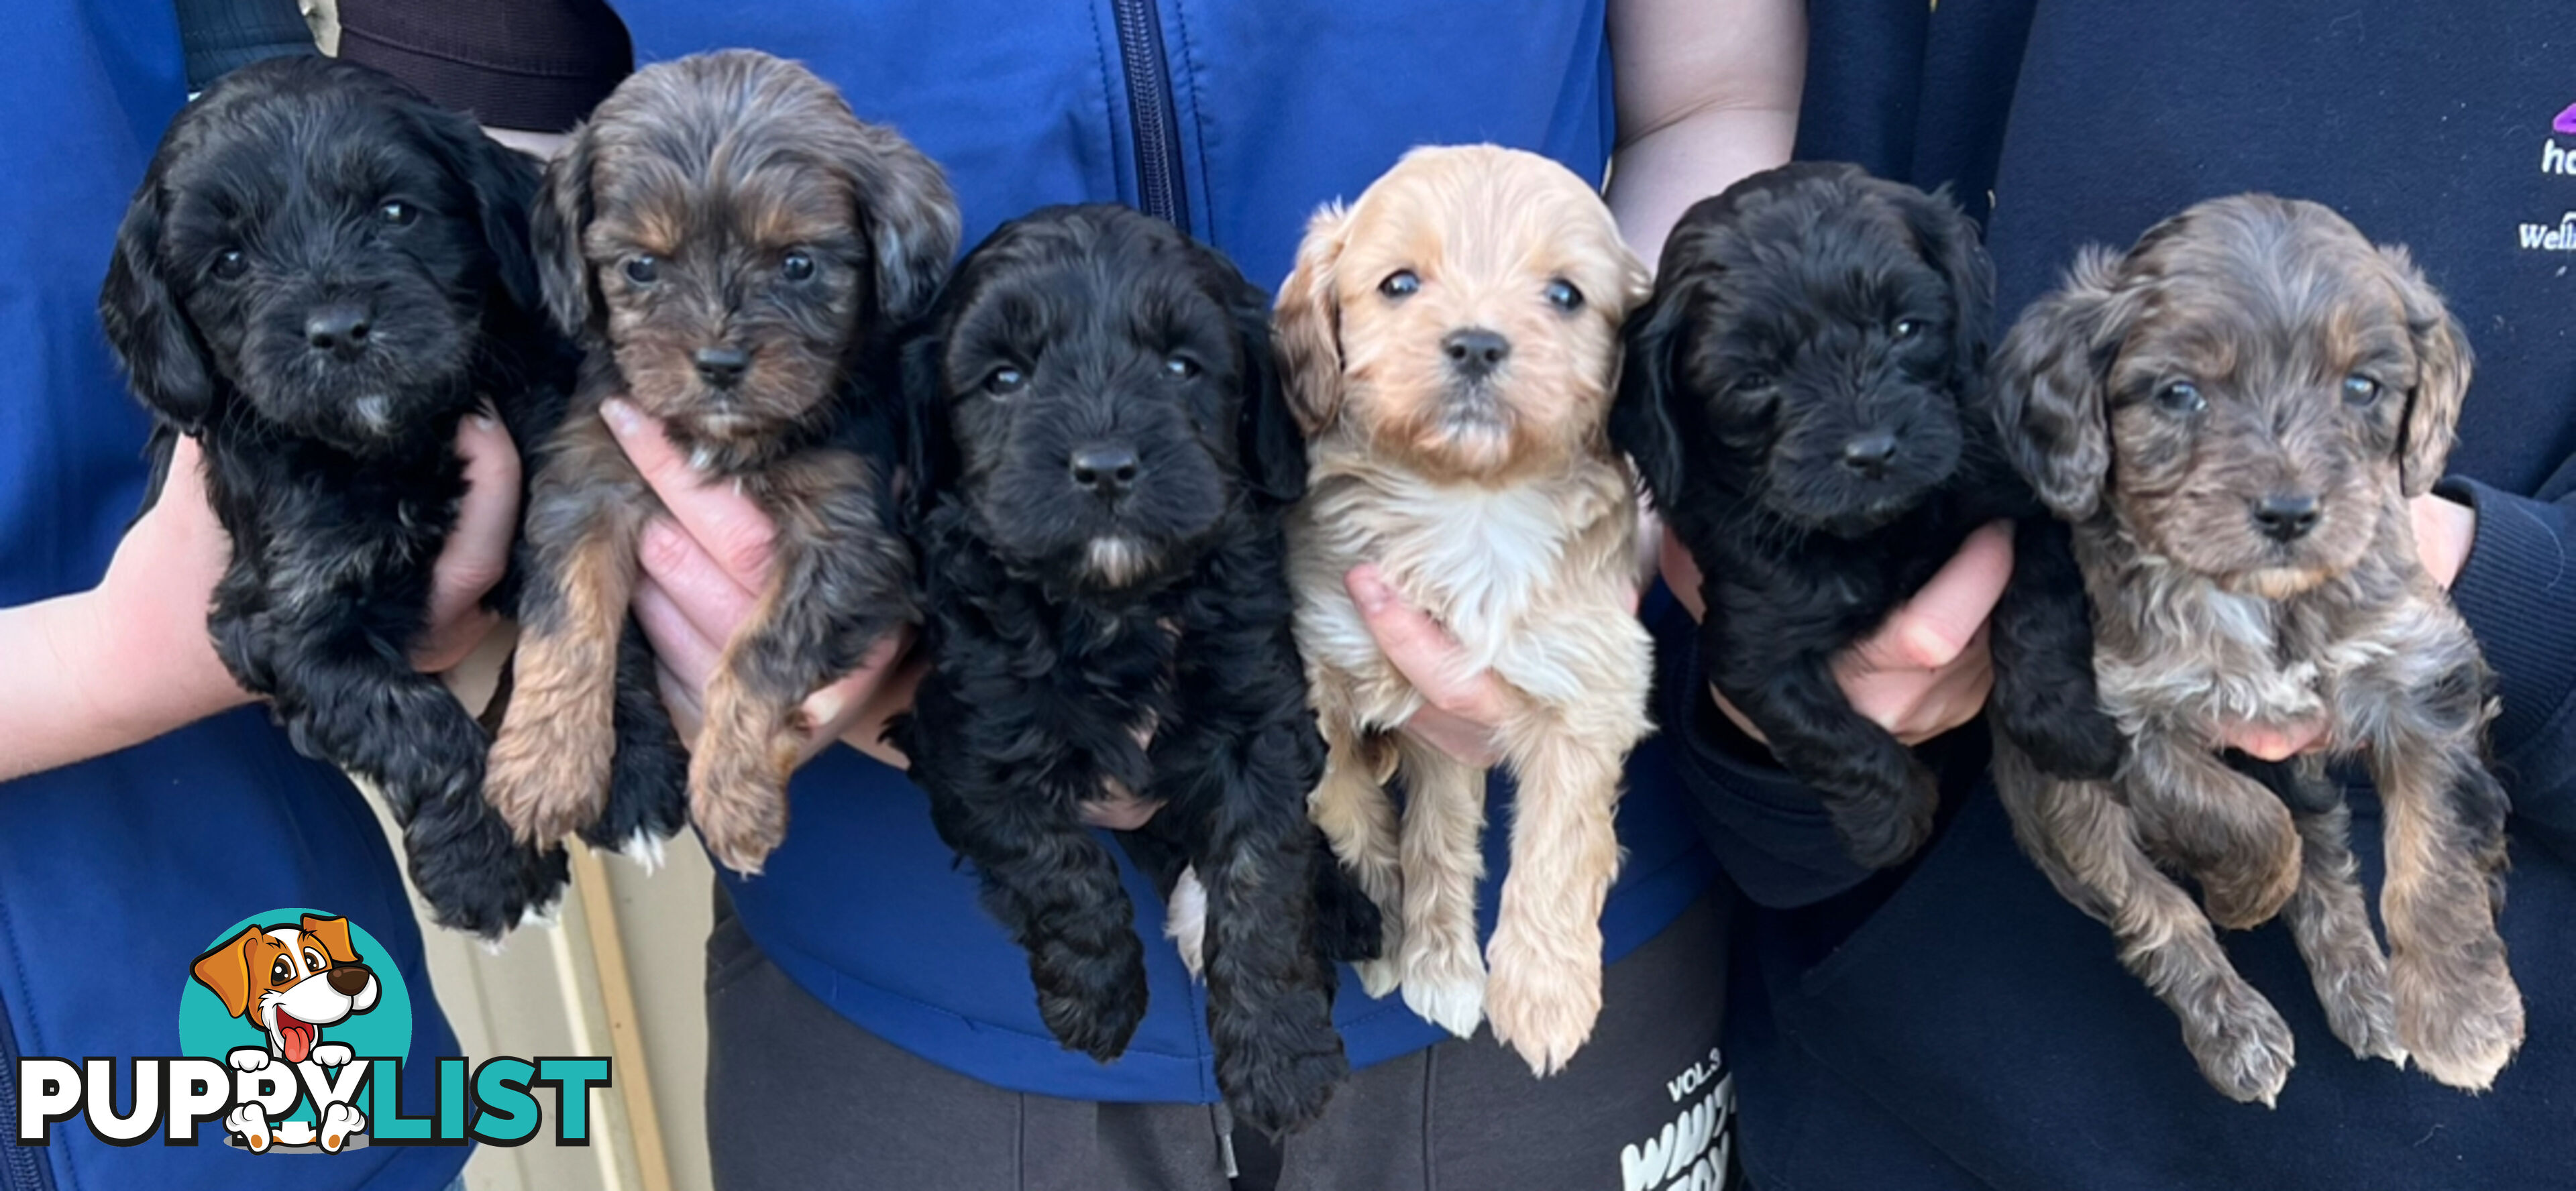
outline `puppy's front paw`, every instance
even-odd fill
[[[2474,962],[2460,954],[2421,960],[2402,951],[2396,960],[2398,1038],[2419,1067],[2444,1085],[2472,1092],[2486,1091],[2517,1051],[2525,1033],[2525,1008],[2520,992],[2503,964],[2501,943],[2494,946],[2492,962]]]
[[[1381,999],[1397,989],[1402,981],[1401,963],[1393,957],[1354,962],[1353,967],[1365,993],[1372,998]]]
[[[1042,939],[1030,948],[1030,962],[1042,1017],[1052,1034],[1068,1049],[1081,1051],[1104,1063],[1122,1054],[1144,1015],[1148,1001],[1142,947],[1131,931],[1110,932],[1098,949],[1078,949],[1063,939]]]
[[[242,1140],[245,1146],[255,1153],[263,1153],[270,1147],[273,1139],[262,1108],[256,1104],[243,1104],[231,1110],[224,1118],[226,1129]]]
[[[2233,1100],[2273,1107],[2294,1063],[2294,1038],[2274,1007],[2243,981],[2230,978],[2200,1013],[2183,1016],[2184,1039],[2210,1085]]]
[[[1484,1019],[1486,974],[1482,958],[1476,951],[1471,934],[1463,946],[1437,940],[1428,932],[1413,932],[1405,940],[1405,952],[1401,958],[1403,998],[1408,1006],[1419,1016],[1462,1038],[1471,1037]]]
[[[2333,1034],[2363,1060],[2384,1059],[2403,1068],[2409,1056],[2398,1034],[2396,1008],[2386,963],[2374,945],[2354,949],[2355,953],[2329,974],[2321,974],[2317,982],[2321,1002]]]
[[[1531,1067],[1534,1074],[1543,1077],[1560,1071],[1591,1034],[1601,1006],[1601,947],[1597,928],[1588,941],[1571,939],[1544,947],[1507,919],[1487,948],[1490,970],[1486,993],[1486,1011],[1497,1040],[1512,1046]]]
[[[271,1057],[264,1048],[254,1047],[240,1047],[228,1053],[227,1060],[230,1066],[238,1071],[254,1072],[263,1070],[270,1065]]]
[[[351,1136],[364,1131],[367,1122],[363,1114],[349,1104],[334,1104],[325,1107],[320,1116],[320,1145],[327,1152],[337,1153]]]
[[[761,873],[767,857],[784,841],[788,817],[786,778],[794,759],[792,749],[783,762],[766,746],[752,748],[732,747],[711,732],[702,736],[700,749],[692,758],[689,778],[691,817],[712,855],[727,867],[747,877]]]
[[[353,1059],[353,1052],[349,1046],[339,1043],[321,1043],[313,1047],[310,1052],[310,1060],[326,1069],[343,1067]]]

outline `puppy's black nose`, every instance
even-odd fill
[[[372,976],[371,970],[363,964],[348,964],[331,967],[325,975],[330,987],[345,996],[353,996],[362,991]]]
[[[371,329],[371,314],[364,306],[343,302],[330,305],[312,313],[309,317],[305,328],[309,344],[314,350],[332,352],[343,357],[353,356],[365,348]]]
[[[716,388],[731,388],[739,382],[747,371],[749,360],[747,353],[739,349],[723,347],[706,347],[694,352],[692,358],[696,371],[705,383]]]
[[[1480,328],[1471,328],[1451,332],[1441,343],[1453,371],[1467,379],[1479,379],[1489,374],[1509,356],[1511,348],[1508,340],[1498,333]]]
[[[1104,497],[1121,494],[1132,484],[1138,473],[1138,462],[1133,450],[1116,447],[1088,447],[1075,451],[1070,462],[1070,474],[1076,484]]]
[[[1842,462],[1845,467],[1870,479],[1881,478],[1898,452],[1898,443],[1894,435],[1885,433],[1873,433],[1853,439],[1846,443],[1842,452]]]
[[[2255,501],[2253,516],[2265,535],[2279,542],[2289,542],[2304,536],[2312,530],[2319,518],[2318,501],[2313,495],[2274,493]]]

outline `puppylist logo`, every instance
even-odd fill
[[[401,974],[381,960],[387,953],[370,934],[343,917],[291,907],[254,916],[227,928],[187,965],[178,1021],[182,1056],[120,1059],[24,1057],[18,1061],[16,1145],[49,1146],[55,1128],[78,1118],[100,1141],[121,1147],[142,1144],[158,1131],[165,1146],[196,1146],[201,1125],[219,1123],[230,1147],[256,1154],[339,1153],[374,1145],[521,1145],[537,1138],[547,1114],[536,1089],[553,1089],[556,1145],[588,1145],[590,1090],[612,1085],[606,1057],[492,1058],[472,1067],[462,1056],[435,1059],[431,1113],[403,1115],[402,1073],[412,1042],[411,1002]]]

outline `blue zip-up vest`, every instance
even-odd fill
[[[371,966],[399,970],[411,994],[415,1026],[403,1102],[432,1105],[433,1059],[459,1050],[433,999],[406,890],[385,839],[362,796],[338,773],[297,756],[259,708],[244,708],[102,759],[0,785],[0,1116],[15,1135],[18,1055],[133,1057],[181,1055],[178,1012],[193,960],[233,921],[282,907],[310,906],[348,916],[392,954],[365,956]],[[10,221],[0,240],[0,357],[10,361],[10,381],[0,389],[0,607],[12,607],[94,585],[141,498],[146,418],[115,374],[93,311],[117,224],[163,127],[185,98],[181,52],[170,6],[27,0],[10,8],[6,70],[0,73],[0,206]],[[466,1149],[380,1146],[327,1157],[254,1156],[227,1148],[220,1124],[201,1128],[197,1147],[108,1146],[71,1121],[55,1126],[49,1147],[19,1147],[0,1137],[0,1191],[360,1191],[438,1191],[457,1177]]]
[[[1505,14],[1462,0],[1343,4],[1319,0],[1095,0],[1050,5],[987,0],[789,1],[723,8],[680,0],[622,0],[640,64],[733,45],[798,57],[844,90],[861,117],[894,125],[945,166],[962,202],[970,245],[1002,221],[1047,203],[1120,200],[1172,221],[1230,254],[1254,280],[1273,287],[1287,274],[1307,218],[1321,202],[1353,197],[1415,144],[1491,141],[1548,154],[1589,178],[1602,177],[1614,134],[1603,0],[1515,7]],[[1106,1066],[1060,1048],[1037,1017],[1025,959],[975,903],[975,882],[933,833],[921,793],[896,772],[837,748],[798,777],[790,836],[759,879],[730,882],[741,918],[764,952],[805,988],[872,1033],[944,1066],[1003,1087],[1064,1097],[1138,1101],[1214,1101],[1203,995],[1160,939],[1161,906],[1145,882],[1128,873],[1149,949],[1150,1013],[1124,1057]],[[1619,822],[1627,862],[1604,919],[1612,959],[1657,933],[1710,884],[1715,864],[1696,841],[1663,745],[1652,741],[1632,760]],[[1348,978],[1336,1006],[1354,1064],[1410,1054],[1447,1036],[1391,999],[1372,1001]],[[1511,799],[1499,783],[1491,804],[1485,922],[1490,930]],[[1686,634],[1687,620],[1661,595],[1648,604],[1649,621]]]

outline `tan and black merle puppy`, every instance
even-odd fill
[[[426,630],[433,564],[455,523],[466,475],[453,445],[461,418],[488,404],[524,444],[558,413],[571,357],[544,324],[525,232],[537,165],[487,139],[467,117],[437,109],[385,75],[323,57],[260,62],[222,78],[173,120],[124,219],[99,302],[105,329],[138,394],[157,416],[156,468],[166,468],[177,433],[203,443],[208,496],[234,547],[209,619],[219,657],[245,688],[265,696],[297,749],[374,782],[403,824],[412,878],[443,924],[494,938],[554,901],[566,878],[563,855],[517,844],[481,795],[486,734],[435,677],[415,671],[407,655]],[[508,580],[487,601],[507,605]]]
[[[1348,1066],[1329,1014],[1336,977],[1327,956],[1350,954],[1363,896],[1337,897],[1320,917],[1316,897],[1337,871],[1304,810],[1324,760],[1293,636],[1282,519],[1305,485],[1305,452],[1273,369],[1267,297],[1220,256],[1167,225],[1122,207],[1053,207],[1004,226],[964,261],[905,360],[930,670],[898,735],[943,838],[980,872],[984,903],[1027,951],[1042,1017],[1059,1041],[1105,1061],[1122,1053],[1147,1007],[1144,953],[1112,853],[1081,822],[1081,805],[1124,791],[1161,804],[1138,851],[1186,859],[1205,889],[1204,964],[1218,1083],[1244,1121],[1273,1134],[1312,1121]]]
[[[1833,660],[1927,582],[1982,523],[2016,518],[2015,573],[1989,624],[1996,683],[1988,708],[1995,725],[2052,772],[2106,778],[2119,760],[2120,737],[2096,704],[2084,593],[2064,527],[2049,518],[2006,461],[1986,410],[1984,376],[1992,327],[1993,273],[1974,225],[1949,201],[1841,164],[1797,163],[1754,175],[1686,212],[1668,240],[1653,300],[1629,324],[1630,354],[1610,426],[1703,575],[1702,655],[1711,682],[1762,732],[1781,764],[1817,790],[1849,855],[1864,866],[1888,867],[1912,855],[1932,833],[1937,797],[1934,774],[1892,735],[1855,712],[1834,679]]]
[[[577,830],[593,844],[650,849],[691,820],[718,861],[739,872],[756,873],[787,831],[787,783],[807,731],[798,705],[911,612],[911,558],[885,502],[897,457],[891,333],[936,291],[959,239],[959,214],[940,169],[891,130],[858,121],[839,94],[804,67],[755,51],[723,51],[650,66],[623,82],[550,165],[531,230],[552,313],[588,350],[570,414],[539,450],[524,533],[528,579],[512,703],[493,748],[487,794],[525,839],[547,842]],[[630,610],[640,529],[662,506],[599,417],[600,403],[621,393],[662,422],[697,472],[747,494],[776,520],[771,577],[749,618],[734,633],[706,690],[704,727],[685,754],[655,690],[650,655]]]

